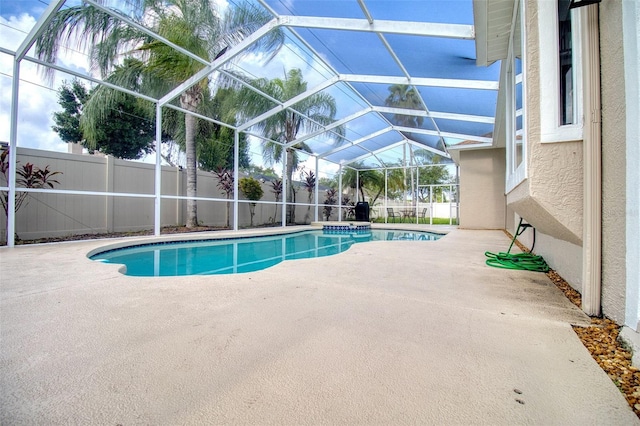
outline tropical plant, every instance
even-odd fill
[[[337,190],[333,188],[327,189],[323,209],[323,215],[326,221],[329,221],[333,208],[332,206],[337,203]]]
[[[374,197],[370,197],[370,203],[373,204],[384,190],[384,174],[377,170],[359,170],[352,168],[348,168],[343,171],[342,180],[343,188],[349,188],[354,189],[357,193],[359,192],[362,201],[366,201],[365,193],[365,189],[374,194],[377,193]],[[361,163],[356,163],[356,166],[361,165]]]
[[[197,120],[196,139],[198,162],[198,168],[205,170],[216,170],[220,168],[234,169],[234,130],[210,121],[202,120]],[[219,88],[213,97],[206,92],[199,110],[202,114],[219,121],[235,125],[236,121],[233,112],[234,88]],[[247,169],[250,165],[249,144],[245,133],[239,133],[239,169]],[[184,120],[178,120],[176,129],[183,134]],[[184,140],[183,136],[177,139]]]
[[[262,132],[264,136],[274,142],[267,141],[263,145],[263,158],[268,165],[282,161],[283,151],[286,151],[286,174],[287,202],[295,201],[295,189],[293,183],[293,173],[298,167],[299,160],[298,151],[310,152],[309,146],[303,142],[296,143],[289,145],[297,139],[298,135],[319,130],[324,126],[333,122],[336,112],[336,101],[332,96],[326,93],[321,92],[310,96],[295,104],[292,109],[283,110],[256,124],[256,128]],[[259,79],[250,82],[253,86],[263,92],[283,102],[288,100],[306,91],[308,83],[304,82],[301,69],[293,69],[286,73],[284,79],[276,78],[271,80]],[[237,107],[239,115],[247,119],[252,118],[267,111],[273,107],[272,101],[258,94],[253,89],[243,88],[238,91]],[[295,204],[287,204],[287,214],[289,223],[295,223]]]
[[[356,180],[358,181],[359,191],[363,201],[366,201],[366,195],[368,195],[368,201],[370,206],[375,205],[380,196],[384,194],[385,190],[385,172],[387,175],[387,180],[386,184],[387,194],[387,198],[393,199],[402,195],[405,188],[404,173],[402,169],[396,168],[387,171],[375,170],[354,170],[349,168],[345,170],[342,179],[343,187],[352,188],[356,188]]]
[[[310,170],[307,172],[303,170],[301,173],[303,188],[307,191],[308,195],[307,203],[309,204],[307,207],[307,211],[305,215],[305,219],[304,220],[306,224],[309,219],[312,199],[316,188],[316,176],[312,170]]]
[[[263,195],[263,190],[260,182],[252,177],[242,177],[239,182],[239,189],[247,199],[253,201],[257,201],[261,199]],[[255,213],[255,209],[256,203],[249,203],[250,213],[250,226],[253,227],[253,220]]]
[[[351,200],[349,196],[345,195],[343,195],[342,200],[342,208],[344,212],[346,218],[351,219],[355,217],[355,203]]]
[[[61,183],[52,177],[62,174],[62,172],[49,170],[49,164],[42,169],[29,162],[18,167],[18,163],[16,160],[16,187],[41,189],[46,188],[53,189],[55,185]],[[9,149],[5,147],[0,154],[0,172],[3,182],[0,182],[3,186],[8,186],[10,170],[9,157]],[[19,210],[21,206],[28,202],[29,193],[22,191],[16,191],[15,198],[15,213]],[[9,205],[9,191],[0,191],[0,201],[6,216],[8,219]]]
[[[275,211],[272,223],[275,223],[278,211],[278,203],[280,200],[281,195],[283,191],[283,183],[281,179],[277,179],[270,182],[272,187],[270,190],[274,195],[275,199]]]
[[[407,186],[406,183],[406,169],[402,167],[398,167],[386,170],[387,178],[387,198],[392,199],[403,199],[404,197]]]
[[[138,81],[140,91],[160,97],[186,81],[212,61],[225,49],[243,39],[269,20],[270,16],[256,8],[230,5],[224,17],[215,9],[214,4],[208,0],[132,0],[125,3],[134,9],[127,17],[143,27],[147,27],[170,42],[189,51],[200,59],[184,54],[120,19],[121,12],[113,15],[85,3],[59,9],[36,43],[36,54],[38,58],[47,62],[55,62],[59,48],[73,40],[78,40],[75,47],[82,51],[88,50],[92,66],[98,69],[103,76],[109,76],[120,57],[131,57],[137,59],[140,69]],[[197,227],[197,192],[196,123],[198,119],[193,114],[184,114],[184,143],[186,155],[187,181],[187,227]],[[205,78],[189,87],[179,95],[179,104],[186,111],[197,112],[210,86],[209,79]],[[252,46],[273,52],[281,46],[283,37],[281,31],[272,31]],[[122,85],[129,90],[128,81],[123,81]],[[48,72],[53,73],[53,68],[47,68]],[[112,105],[103,105],[108,110]],[[126,80],[131,76],[123,75]]]
[[[388,86],[389,95],[385,100],[385,106],[403,109],[419,110],[423,110],[424,106],[419,93],[414,86],[399,84]],[[392,120],[395,125],[412,128],[420,128],[424,120],[424,116],[400,114],[394,114]],[[412,173],[410,176],[410,187],[413,192],[415,180]],[[403,177],[406,182],[407,178],[407,169],[403,169]]]
[[[234,177],[232,171],[226,168],[220,168],[214,172],[214,174],[218,181],[217,187],[226,195],[227,200],[230,199],[234,191]],[[226,227],[229,228],[230,226],[230,203],[228,202],[224,204],[226,204]]]
[[[400,84],[388,86],[389,95],[385,100],[385,105],[391,107],[406,109],[423,110],[423,105],[419,93],[413,86]],[[419,128],[423,123],[424,117],[411,115],[398,114],[394,114],[393,118],[394,124],[401,126]]]

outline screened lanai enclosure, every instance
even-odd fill
[[[281,225],[352,218],[354,202],[369,202],[372,220],[426,223],[438,216],[456,218],[458,203],[456,151],[492,147],[501,62],[477,65],[473,0],[416,0],[292,0],[64,1],[44,0],[28,10],[31,22],[19,27],[13,6],[2,6],[2,86],[10,97],[7,115],[8,140],[2,188],[6,202],[6,242],[12,247],[20,223],[46,227],[57,220],[64,222],[56,233],[152,228],[157,236],[166,225],[225,225],[236,230],[247,225],[251,207],[251,223]],[[54,152],[29,135],[34,121],[50,130],[53,111],[46,107],[33,119],[34,78],[43,78],[38,89],[55,98],[62,82],[81,81],[90,99],[80,106],[82,136],[75,141],[85,146],[85,156]],[[140,150],[147,162],[131,162],[109,156],[87,155],[107,122],[128,122],[128,116],[138,116],[150,124],[146,131],[149,143]],[[24,164],[61,172],[39,187],[24,177]],[[249,176],[258,181],[263,193],[250,195],[244,186]],[[513,2],[505,2],[505,14],[513,11]],[[125,109],[132,98],[137,112]]]

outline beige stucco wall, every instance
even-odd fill
[[[505,182],[505,149],[486,149],[484,150],[465,150],[460,152],[460,227],[470,229],[505,229],[505,198],[504,194]]]
[[[625,159],[626,133],[625,128],[625,82],[622,37],[622,8],[620,0],[600,2],[600,31],[601,55],[602,141],[602,264],[602,312],[619,323],[623,323],[625,318],[626,275],[625,258],[626,249],[625,236],[625,184],[626,180]]]
[[[543,257],[550,267],[556,271],[570,286],[582,294],[583,290],[582,283],[582,247],[548,235],[543,233],[536,229],[535,232],[535,245],[534,242],[534,229],[528,228],[518,237],[518,241],[525,245],[528,248],[533,248],[534,253]],[[512,232],[515,232],[520,218],[516,214],[514,219],[515,225]]]
[[[583,157],[581,141],[541,143],[541,98],[540,77],[539,72],[541,65],[540,59],[537,2],[525,2],[527,19],[526,28],[527,33],[526,46],[526,84],[527,96],[526,101],[527,145],[527,178],[507,195],[508,206],[544,234],[578,245],[582,244],[583,176]]]

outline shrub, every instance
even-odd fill
[[[239,188],[243,195],[249,200],[253,201],[257,201],[261,199],[264,193],[261,185],[259,181],[252,177],[245,177],[240,179],[239,184]],[[253,226],[253,220],[255,213],[255,209],[256,203],[249,203],[250,211],[250,226]]]

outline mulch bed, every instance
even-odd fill
[[[142,230],[144,231],[126,232],[115,232],[111,233],[68,235],[70,236],[44,238],[29,240],[24,240],[16,239],[15,244],[18,245],[35,244],[56,242],[73,241],[107,238],[118,238],[138,236],[148,236],[153,235],[153,230]],[[225,227],[210,227],[202,226],[191,228],[187,228],[184,226],[169,226],[161,228],[161,234],[172,234],[194,232],[217,231],[230,229]]]
[[[636,415],[640,418],[640,370],[631,365],[632,353],[622,345],[618,338],[621,327],[608,318],[591,317],[591,326],[586,327],[574,326],[574,331],[599,365],[623,394]],[[574,289],[558,274],[552,269],[546,274],[573,304],[581,308],[581,295]],[[516,240],[516,244],[524,252],[530,251]],[[514,238],[507,231],[508,238]]]

